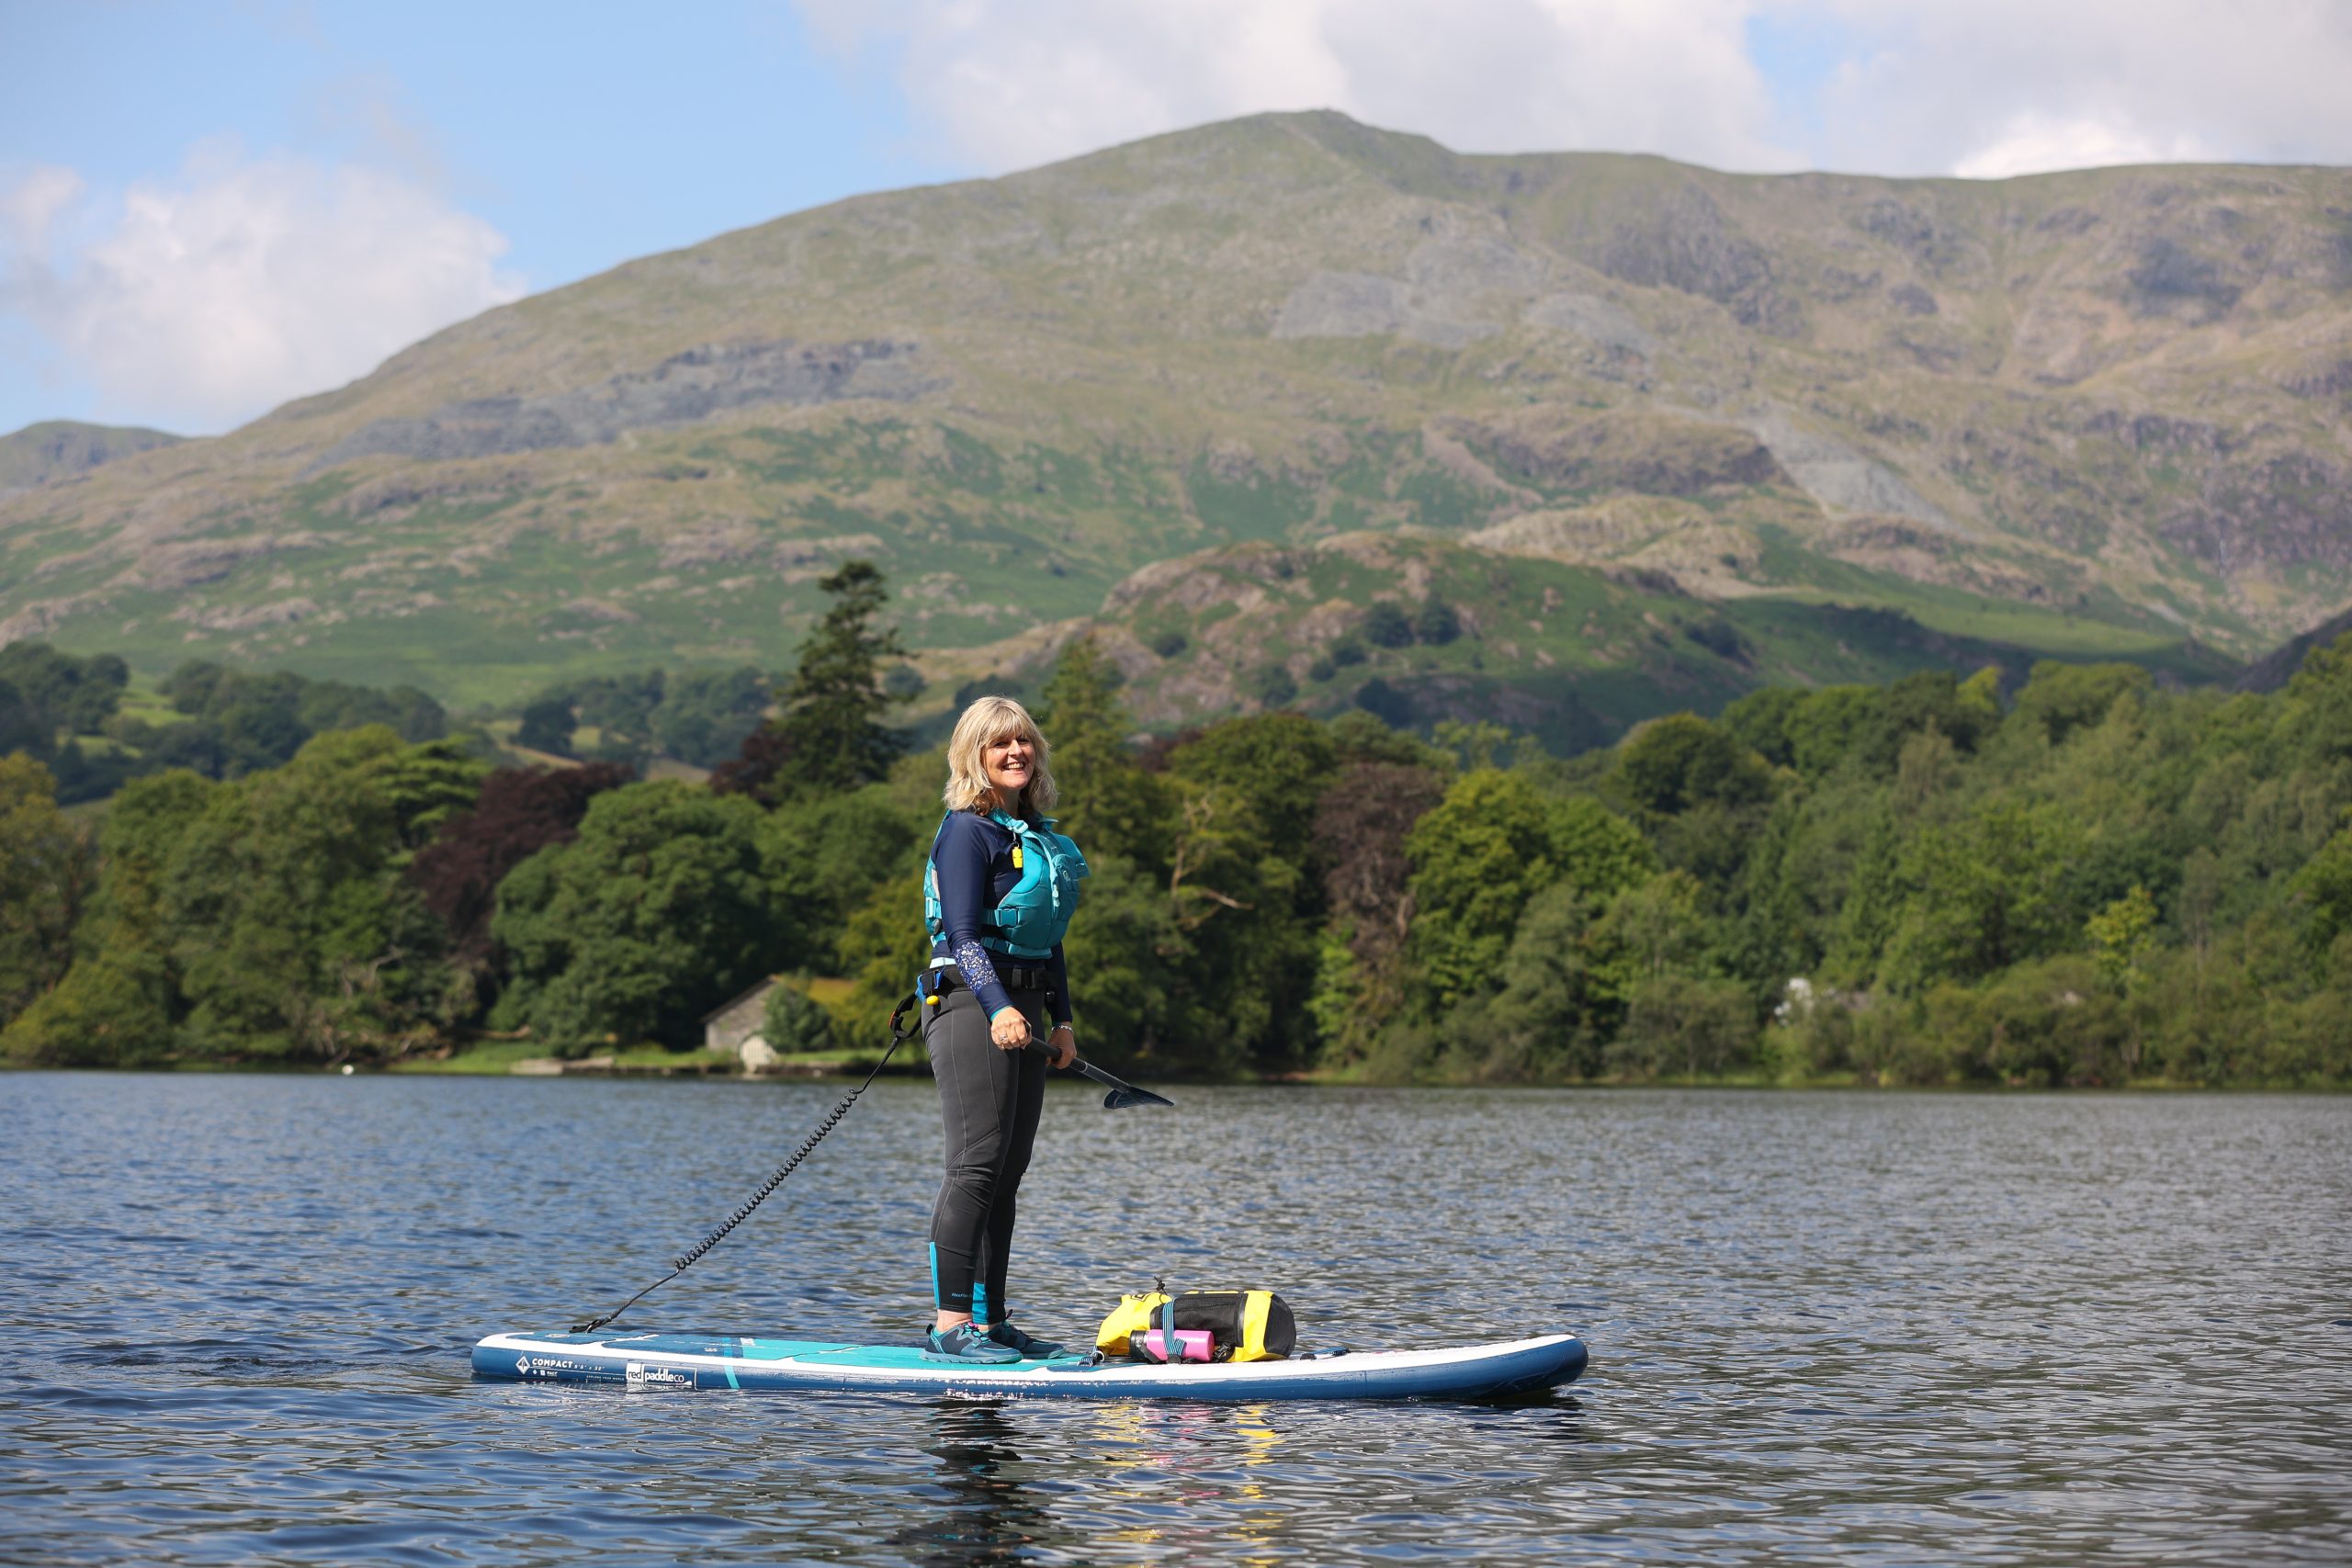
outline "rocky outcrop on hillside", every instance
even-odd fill
[[[1630,284],[1673,288],[1724,305],[1737,323],[1779,336],[1793,336],[1803,325],[1804,307],[1776,282],[1773,262],[1764,247],[1736,229],[1705,189],[1688,184],[1662,194],[1638,215],[1616,222],[1600,250],[1599,265],[1603,273]]]
[[[1618,492],[1690,497],[1715,490],[1789,484],[1789,478],[1764,442],[1736,427],[1657,414],[1612,412],[1597,413],[1556,405],[1537,405],[1476,424],[1464,423],[1455,430],[1502,474],[1550,494],[1564,492]]]
[[[445,405],[422,418],[374,420],[326,449],[309,465],[314,473],[378,455],[432,462],[538,452],[610,443],[628,430],[699,422],[727,412],[773,403],[804,407],[853,400],[908,401],[944,387],[944,378],[926,372],[918,344],[907,342],[865,341],[815,345],[781,342],[703,346],[672,356],[646,372],[616,375],[592,386],[537,397],[480,398]]]

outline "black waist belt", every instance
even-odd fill
[[[1054,987],[1051,972],[1045,967],[1015,965],[999,963],[995,967],[1000,983],[1009,991],[1048,991]],[[958,968],[944,964],[930,971],[933,994],[943,994],[954,988],[967,988]]]

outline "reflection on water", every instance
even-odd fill
[[[1025,1487],[1019,1474],[1023,1461],[1015,1447],[1016,1433],[1000,1400],[941,1400],[931,1412],[933,1440],[924,1449],[937,1461],[932,1484],[917,1488],[917,1496],[937,1507],[888,1538],[915,1562],[944,1568],[976,1568],[1017,1562],[1046,1536],[1048,1516],[1043,1495]]]
[[[1577,1329],[1594,1346],[1594,1367],[1570,1393],[1505,1405],[1183,1405],[889,1397],[639,1393],[472,1382],[464,1350],[489,1329],[553,1325],[623,1296],[726,1212],[835,1098],[827,1086],[27,1076],[0,1078],[0,1248],[12,1280],[10,1355],[0,1361],[0,1562],[200,1563],[269,1562],[1021,1563],[1630,1560],[1671,1562],[2351,1560],[2352,1099],[1195,1090],[1148,1122],[1057,1091],[1023,1210],[1018,1311],[1036,1332],[1081,1339],[1121,1292],[1148,1284],[1282,1289],[1310,1342],[1366,1348]],[[637,1325],[906,1340],[928,1314],[922,1238],[939,1136],[927,1085],[882,1084],[745,1229],[631,1316]],[[1267,1172],[1183,1203],[1165,1201],[1169,1172]]]
[[[1220,1561],[1271,1562],[1280,1554],[1281,1496],[1270,1466],[1283,1440],[1266,1405],[1151,1405],[1127,1403],[1054,1408],[1005,1400],[950,1398],[932,1404],[925,1453],[937,1462],[912,1495],[927,1506],[888,1538],[912,1562],[942,1568],[981,1568],[1083,1547],[1119,1562],[1214,1550]],[[1038,1439],[1079,1444],[1091,1458],[1083,1483],[1075,1483],[1023,1453],[1023,1418],[1035,1419]],[[1116,1523],[1081,1534],[1056,1522],[1056,1495],[1082,1486],[1086,1515]]]

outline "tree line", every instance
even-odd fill
[[[0,647],[0,754],[20,753],[45,765],[62,805],[109,796],[131,779],[181,768],[215,780],[236,778],[287,763],[316,735],[371,724],[386,725],[405,739],[420,740],[449,733],[449,719],[437,701],[410,685],[382,690],[281,672],[241,672],[204,660],[185,662],[162,682],[158,692],[172,714],[163,721],[120,710],[130,679],[128,666],[116,655],[74,657],[35,641]]]
[[[1070,830],[1095,872],[1068,944],[1078,1019],[1089,1054],[1164,1074],[1222,1077],[1316,1072],[1381,1081],[1555,1082],[1757,1079],[1920,1084],[2345,1084],[2352,1073],[2352,637],[2270,694],[2162,689],[2136,667],[2043,664],[2013,691],[1997,671],[1920,673],[1884,686],[1761,690],[1720,714],[1657,719],[1610,750],[1556,760],[1492,725],[1444,725],[1422,738],[1360,710],[1326,721],[1278,708],[1138,741],[1112,664],[1086,640],[1066,647],[1036,698]],[[704,784],[636,780],[624,759],[559,770],[493,769],[450,739],[412,739],[381,723],[314,734],[285,762],[227,778],[175,769],[128,782],[90,836],[58,810],[44,762],[22,750],[0,762],[0,1046],[13,1061],[61,1063],[380,1059],[492,1032],[574,1054],[641,1040],[691,1046],[705,1011],[772,972],[848,976],[848,1000],[820,1008],[796,985],[776,992],[770,1027],[795,1045],[879,1044],[884,1018],[926,955],[919,892],[944,762],[890,722],[905,694],[880,572],[853,561],[823,583],[830,602],[779,701]]]

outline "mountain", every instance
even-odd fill
[[[101,425],[70,421],[51,421],[34,423],[0,438],[0,495],[70,478],[121,457],[178,442],[183,438],[153,429]]]
[[[1501,711],[1510,691],[1548,691],[1559,725],[1622,676],[1654,707],[1672,695],[1614,617],[1655,615],[1675,653],[1715,660],[1697,693],[1899,669],[1922,648],[2140,660],[2213,674],[2352,603],[2352,171],[2226,165],[2114,169],[1994,182],[1724,175],[1645,156],[1467,154],[1317,112],[1257,117],[1168,135],[1005,178],[862,197],[631,264],[448,328],[345,389],[294,402],[229,435],[153,450],[0,502],[0,637],[36,636],[159,667],[198,654],[423,685],[451,702],[505,700],[560,672],[784,659],[816,605],[814,581],[847,554],[872,556],[890,572],[908,638],[940,685],[1015,667],[1080,625],[1121,633],[1148,706],[1264,700],[1276,651],[1305,701],[1344,701],[1371,662],[1306,682],[1375,597],[1418,605],[1442,579],[1476,628],[1412,672]],[[1615,605],[1591,626],[1480,600],[1476,585],[1542,582],[1568,604]],[[1250,592],[1271,606],[1263,648],[1219,641]]]

